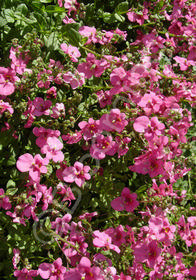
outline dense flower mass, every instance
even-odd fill
[[[0,121],[1,125],[0,146],[0,165],[1,175],[0,197],[1,221],[0,232],[3,242],[1,249],[0,274],[6,279],[30,280],[37,279],[62,280],[134,280],[147,279],[190,280],[196,278],[196,209],[195,205],[196,195],[195,163],[196,159],[195,133],[196,77],[196,1],[175,0],[131,1],[105,1],[49,0],[19,1],[2,1],[0,15],[1,54],[0,67]]]

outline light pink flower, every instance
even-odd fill
[[[40,174],[43,173],[43,174],[47,173],[47,169],[46,166],[49,162],[50,161],[46,158],[43,159],[39,154],[35,155],[35,157],[28,153],[24,154],[25,155],[20,156],[16,163],[16,165],[19,171],[22,172],[29,172],[29,175],[31,179],[35,182],[39,182],[40,180]]]
[[[150,121],[148,117],[146,116],[141,116],[137,118],[136,118],[133,125],[134,130],[141,133],[145,131],[150,123]]]
[[[43,279],[58,280],[64,280],[64,275],[66,271],[66,269],[63,265],[62,267],[62,260],[61,258],[57,258],[52,264],[46,263],[41,263],[38,269],[38,273]]]
[[[99,232],[101,231],[97,230],[93,232],[93,237],[96,237],[93,240],[93,244],[95,247],[99,247],[100,248],[104,247],[108,250],[110,249],[116,251],[118,253],[120,253],[120,251],[119,247],[113,244],[112,243],[112,239],[109,235],[104,232]]]
[[[48,136],[47,139],[46,144],[41,148],[41,152],[44,154],[46,154],[46,158],[48,159],[52,159],[55,162],[62,162],[64,159],[64,155],[62,151],[61,151],[63,148],[63,143],[57,138],[53,136],[53,137]]]
[[[22,270],[15,270],[14,272],[14,276],[19,278],[16,279],[19,280],[32,280],[35,279],[31,277],[36,277],[38,274],[39,273],[35,270],[27,270],[27,268],[23,268]]]
[[[90,167],[88,166],[82,166],[84,165],[80,162],[76,161],[73,167],[68,167],[64,170],[62,175],[65,182],[69,183],[73,183],[75,180],[75,182],[80,188],[85,182],[85,180],[90,180],[91,177],[89,173]]]
[[[66,43],[62,43],[64,44],[61,44],[61,48],[65,53],[69,55],[69,56],[73,62],[78,62],[78,59],[77,58],[81,56],[81,54],[78,49],[79,48],[69,45],[69,47]]]
[[[16,72],[10,68],[8,68],[0,67],[0,95],[5,96],[11,95],[15,90],[15,82],[21,80],[16,76]]]
[[[5,110],[9,111],[10,114],[13,114],[14,110],[11,105],[7,102],[5,102],[2,100],[0,100],[0,115],[2,115],[4,111],[7,111]]]

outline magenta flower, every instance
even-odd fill
[[[148,117],[146,116],[141,116],[137,118],[136,118],[133,125],[135,131],[140,132],[140,133],[145,131],[148,127],[148,126],[150,123],[150,121]]]
[[[44,101],[41,97],[37,97],[33,100],[32,104],[34,107],[33,115],[38,117],[44,115],[49,115],[50,113],[49,107],[50,108],[52,104],[53,103],[49,100]]]
[[[110,112],[110,114],[103,114],[100,120],[100,129],[107,131],[113,131],[122,132],[125,127],[126,125],[127,127],[128,122],[129,121],[125,120],[126,115],[123,113],[121,113],[119,109],[112,109]]]
[[[0,188],[0,208],[2,208],[6,210],[8,210],[12,208],[12,205],[9,201],[9,197],[4,194],[4,189],[2,188]]]
[[[64,275],[66,271],[66,268],[62,266],[62,260],[63,259],[59,258],[52,263],[54,264],[44,263],[40,264],[39,268],[38,269],[38,273],[43,279],[58,280],[62,280],[64,279]]]
[[[78,59],[77,58],[81,56],[81,54],[78,49],[79,48],[69,45],[69,47],[66,43],[62,43],[64,44],[60,44],[62,45],[60,46],[63,51],[70,56],[71,60],[74,62],[78,62]]]
[[[75,180],[75,182],[80,188],[85,182],[85,180],[90,180],[91,177],[89,173],[90,167],[88,166],[82,166],[84,165],[80,162],[76,161],[73,167],[67,167],[63,172],[63,177],[64,181],[68,183],[73,183]]]
[[[85,257],[82,257],[79,264],[77,268],[78,268],[79,272],[85,277],[83,277],[80,279],[84,278],[86,280],[103,280],[103,277],[101,275],[101,271],[99,267],[93,266],[91,268],[91,263],[89,259]]]
[[[27,268],[23,268],[22,270],[18,270],[14,271],[14,276],[19,278],[16,279],[19,280],[33,280],[32,276],[33,277],[36,277],[38,274],[36,270],[27,270]]]
[[[22,172],[29,172],[29,175],[31,179],[35,182],[39,182],[40,180],[40,174],[43,173],[47,173],[47,169],[46,166],[49,162],[50,161],[46,158],[43,159],[39,154],[35,155],[35,157],[28,153],[24,154],[25,155],[20,156],[16,163],[16,165],[19,171]]]
[[[53,136],[54,137],[48,137],[45,145],[41,148],[41,152],[44,154],[46,154],[46,158],[48,159],[52,159],[55,162],[62,162],[64,159],[64,155],[61,149],[63,149],[63,143],[57,138]]]
[[[118,253],[120,253],[120,251],[119,247],[113,244],[112,243],[112,239],[109,235],[104,232],[99,232],[101,231],[97,230],[93,232],[93,237],[96,237],[93,240],[93,244],[95,247],[99,247],[100,248],[104,247],[108,250],[110,249],[116,251]]]
[[[11,105],[7,102],[5,102],[2,100],[0,100],[0,115],[2,115],[4,111],[7,111],[5,110],[9,111],[10,114],[13,114],[14,110]]]
[[[99,120],[95,120],[91,118],[89,118],[88,122],[85,121],[81,121],[78,125],[80,128],[83,135],[84,140],[87,141],[91,139],[92,137],[97,135],[97,134],[102,132],[102,131],[99,126]]]
[[[136,262],[146,262],[147,264],[150,268],[154,268],[154,267],[156,263],[161,261],[162,257],[160,256],[162,251],[162,249],[158,247],[157,241],[155,240],[154,240],[147,244],[145,243],[136,245],[134,249],[134,254]]]
[[[15,90],[15,82],[19,80],[20,80],[16,75],[15,71],[10,68],[8,68],[0,67],[0,95],[5,96],[11,95]]]
[[[137,199],[137,194],[135,193],[131,193],[129,189],[130,188],[124,188],[122,192],[120,197],[115,198],[111,203],[112,208],[117,211],[123,211],[124,209],[128,212],[133,212],[136,207],[138,207],[139,203],[136,199]]]
[[[96,159],[101,159],[105,158],[106,155],[110,155],[113,156],[116,152],[118,147],[116,143],[112,140],[112,136],[108,136],[104,137],[104,135],[98,135],[95,140],[95,143],[91,146],[90,151],[91,156]]]

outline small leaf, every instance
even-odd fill
[[[71,28],[65,31],[65,35],[68,37],[69,41],[70,44],[74,46],[79,46],[79,42],[81,41],[81,37],[80,33],[75,30],[74,28]]]
[[[18,188],[13,187],[15,188],[10,188],[6,191],[6,195],[8,195],[13,196],[18,190]]]
[[[46,7],[46,12],[51,13],[61,13],[65,11],[65,8],[62,8],[58,6],[50,5]]]
[[[14,12],[10,9],[6,9],[4,12],[5,17],[7,21],[8,22],[13,23],[15,21]]]
[[[49,3],[53,2],[53,0],[40,0],[41,3]]]
[[[7,24],[7,20],[2,17],[0,17],[0,27],[2,27],[6,25]]]
[[[11,179],[7,182],[6,187],[6,188],[15,187],[16,185],[16,183],[12,180]]]
[[[125,17],[119,14],[115,13],[114,16],[118,21],[123,22],[125,21]]]
[[[28,12],[28,10],[27,6],[23,3],[23,4],[18,5],[16,11],[19,12],[24,16],[26,16]]]
[[[123,3],[119,3],[117,7],[115,9],[115,13],[120,14],[128,12],[129,6],[128,2],[121,2]]]

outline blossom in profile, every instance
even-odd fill
[[[120,197],[115,198],[111,203],[112,208],[117,211],[121,211],[126,210],[128,212],[133,212],[135,208],[137,208],[139,206],[139,202],[135,199],[137,199],[137,194],[133,192],[132,195],[129,189],[130,188],[124,188],[122,192]]]

